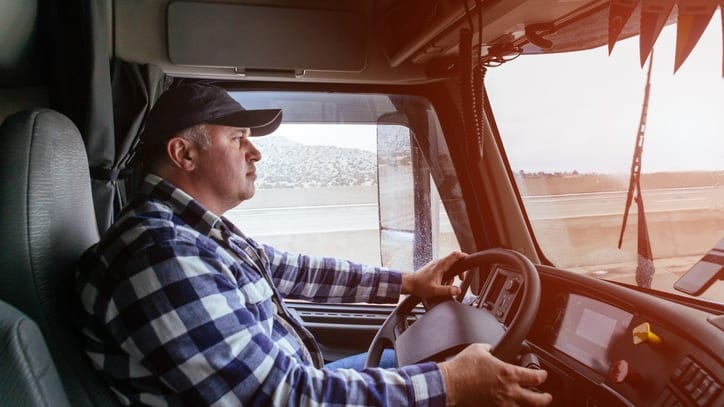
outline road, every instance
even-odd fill
[[[246,233],[253,236],[274,235],[291,232],[302,233],[376,229],[378,221],[378,209],[376,203],[361,203],[357,204],[246,209],[238,208],[227,212],[226,216]],[[523,197],[529,216],[536,219],[558,219],[580,217],[590,217],[623,214],[626,197],[626,192],[606,192],[604,193],[592,193]],[[644,199],[647,213],[708,209],[715,209],[716,204],[721,211],[721,204],[724,200],[724,188],[689,188],[650,190],[644,191]],[[636,213],[636,204],[632,203],[632,213]],[[450,227],[444,224],[440,227]]]
[[[530,216],[544,223],[539,238],[546,242],[545,253],[562,266],[607,279],[634,284],[634,270],[624,253],[615,249],[626,198],[626,192],[612,192],[523,197]],[[270,208],[233,209],[225,215],[247,234],[290,250],[308,253],[318,245],[324,249],[323,255],[328,255],[329,247],[335,246],[334,256],[375,264],[380,259],[379,244],[360,244],[360,239],[374,239],[378,225],[378,209],[376,203],[312,206],[306,205]],[[689,252],[699,253],[711,243],[690,232],[695,230],[707,240],[721,228],[718,218],[724,210],[724,187],[648,190],[644,192],[646,211],[649,216],[649,228],[658,240],[655,245],[657,276],[653,284],[656,289],[673,292],[673,282],[695,262],[699,256],[689,256]],[[724,284],[714,284],[702,297],[724,302]],[[580,256],[574,258],[576,264],[592,266],[577,266],[562,264],[572,259],[567,253],[571,248],[569,242],[575,240]],[[683,214],[685,220],[679,225],[673,225],[666,212]],[[311,233],[312,241],[298,241],[299,235]],[[660,225],[655,221],[657,212],[663,215],[664,222]],[[450,225],[443,222],[440,226],[441,232],[450,231]],[[610,250],[601,247],[601,239],[610,242]],[[558,227],[564,228],[572,225],[572,229],[563,234]],[[629,239],[635,239],[635,228],[631,228]],[[634,202],[630,211],[636,214],[636,206]],[[597,274],[606,269],[606,276]],[[636,222],[635,214],[629,222]],[[338,232],[315,235],[324,232]],[[635,251],[635,245],[628,248]],[[254,204],[264,204],[263,200]]]
[[[538,219],[553,219],[575,217],[586,217],[623,214],[626,198],[626,192],[606,192],[602,193],[591,193],[524,197],[524,201],[530,217]],[[703,187],[684,188],[649,190],[643,192],[644,204],[647,213],[705,209],[712,208],[718,201],[720,208],[724,199],[724,188]],[[636,204],[632,201],[632,212],[636,213]]]

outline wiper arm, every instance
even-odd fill
[[[649,288],[653,279],[654,269],[652,252],[645,218],[645,214],[640,184],[641,164],[650,91],[650,81],[652,69],[653,57],[653,49],[649,58],[649,63],[643,103],[631,168],[629,186],[618,245],[619,250],[621,248],[628,217],[635,190],[638,215],[638,259],[636,273],[637,286]]]

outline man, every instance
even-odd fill
[[[550,401],[550,395],[536,393],[522,387],[542,384],[547,373],[506,364],[492,357],[485,345],[472,345],[452,360],[438,364],[432,362],[392,369],[326,369],[314,338],[284,305],[283,297],[323,302],[354,302],[397,303],[401,294],[412,293],[423,298],[457,293],[460,288],[441,285],[442,274],[463,254],[453,253],[409,275],[328,258],[323,259],[282,252],[248,238],[221,215],[254,195],[255,164],[262,156],[248,138],[272,133],[282,120],[280,110],[245,110],[220,87],[194,84],[180,86],[163,93],[150,113],[137,151],[148,172],[142,187],[101,241],[85,254],[77,276],[76,287],[83,311],[82,327],[86,352],[123,402],[159,405],[436,405],[490,402],[544,405]]]

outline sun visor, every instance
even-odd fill
[[[367,31],[366,16],[360,12],[345,10],[327,10],[274,7],[250,5],[178,1],[170,4],[167,11],[168,49],[170,62],[181,65],[231,67],[238,69],[240,74],[248,71],[261,70],[269,72],[295,72],[298,76],[306,70],[349,71],[362,71],[366,65]]]

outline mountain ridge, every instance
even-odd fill
[[[294,188],[317,187],[361,186],[375,185],[377,179],[375,154],[362,149],[320,145],[307,145],[296,142],[283,137],[269,137],[253,142],[262,154],[262,160],[257,163],[257,177],[256,184],[257,188]]]

